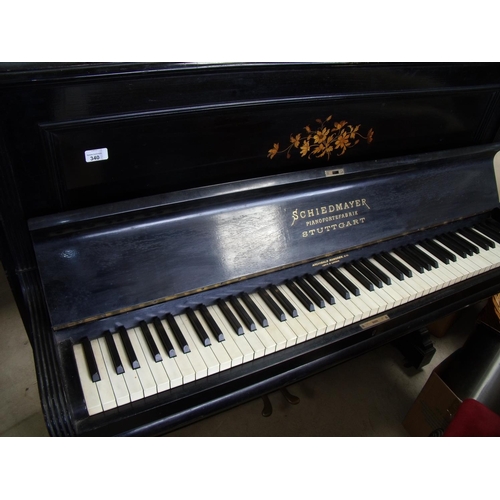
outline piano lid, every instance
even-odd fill
[[[499,204],[498,179],[498,163],[494,169],[494,157],[500,145],[464,149],[461,156],[455,152],[423,155],[403,161],[389,160],[369,165],[364,169],[346,166],[343,175],[331,176],[331,168],[306,174],[302,181],[292,175],[289,183],[282,177],[275,183],[272,177],[238,184],[232,189],[230,184],[204,191],[193,191],[135,201],[128,206],[114,205],[33,220],[30,225],[38,264],[53,327],[57,329],[167,300],[301,263],[492,210]]]

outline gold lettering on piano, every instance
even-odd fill
[[[332,265],[337,264],[342,260],[348,257],[350,255],[347,253],[345,254],[339,255],[333,256],[335,257],[326,258],[318,262],[313,263],[311,267],[329,267]]]
[[[355,199],[356,200],[345,201],[317,207],[301,209],[297,208],[291,211],[292,221],[290,226],[301,225],[303,229],[301,235],[304,238],[321,235],[335,231],[341,230],[366,223],[366,212],[371,209],[365,198]]]
[[[292,212],[292,226],[298,221],[302,219],[311,219],[318,216],[336,213],[337,215],[322,218],[311,221],[307,221],[305,225],[314,225],[337,220],[341,218],[350,217],[358,214],[358,211],[349,211],[355,208],[365,207],[370,211],[370,207],[367,203],[366,199],[363,198],[354,200],[332,204],[324,206],[306,209],[305,210],[295,209]],[[339,214],[337,212],[344,212],[348,211],[349,215]]]
[[[324,120],[318,118],[315,120],[318,125],[312,128],[309,124],[304,129],[305,132],[294,134],[290,134],[290,143],[285,149],[280,149],[280,143],[274,143],[272,148],[268,152],[268,158],[272,159],[278,154],[286,153],[287,159],[291,158],[292,152],[297,149],[301,157],[314,158],[325,158],[330,159],[330,155],[335,152],[340,156],[346,153],[347,150],[357,145],[361,140],[365,140],[369,145],[373,140],[374,132],[373,127],[369,129],[366,135],[361,135],[360,130],[361,124],[354,126],[345,121],[335,122],[332,123],[332,114]]]

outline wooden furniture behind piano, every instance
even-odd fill
[[[500,167],[500,64],[245,64],[209,65],[171,64],[22,64],[0,67],[0,192],[2,260],[33,348],[42,405],[51,435],[134,435],[163,433],[282,387],[425,326],[433,320],[500,291],[500,229],[498,216]]]

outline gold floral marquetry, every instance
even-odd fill
[[[268,157],[271,159],[280,154],[286,153],[286,158],[291,158],[292,153],[296,148],[300,153],[301,157],[307,157],[308,159],[326,157],[329,159],[331,154],[335,152],[339,156],[345,154],[347,150],[357,145],[361,140],[365,140],[369,145],[373,140],[374,132],[371,127],[364,137],[360,131],[361,124],[354,126],[345,121],[331,123],[332,114],[324,120],[316,119],[318,125],[315,130],[308,125],[304,127],[305,133],[294,134],[290,135],[290,143],[285,149],[280,149],[280,143],[274,143],[272,148],[268,152]]]

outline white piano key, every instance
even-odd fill
[[[91,343],[92,348],[101,380],[95,383],[98,390],[102,406],[104,411],[117,407],[117,403],[114,394],[109,378],[108,374],[97,339],[93,339]]]
[[[218,314],[215,306],[208,306],[207,308],[212,317],[222,331],[225,340],[221,344],[226,351],[231,361],[231,367],[237,366],[243,363],[243,355],[229,331],[228,332],[229,325],[228,325],[222,321]],[[254,353],[250,354],[250,359],[252,359],[253,354]]]
[[[182,375],[183,384],[186,384],[192,382],[196,379],[196,373],[193,367],[187,354],[183,353],[167,321],[164,318],[161,322],[171,341],[175,348],[177,356],[173,359]]]
[[[325,306],[325,309],[335,322],[334,330],[339,329],[352,323],[352,316],[350,312],[346,310],[342,303],[338,299],[338,294],[337,296],[333,293],[332,288],[321,275],[317,274],[314,277],[318,283],[324,287],[327,292],[331,294],[334,298],[336,303],[332,304],[327,303]]]
[[[295,308],[298,314],[293,320],[295,320],[297,325],[302,326],[302,332],[298,327],[294,330],[297,335],[297,343],[300,343],[315,337],[318,329],[315,323],[319,322],[318,318],[314,317],[309,318],[309,313],[295,297],[285,285],[276,286],[283,295]],[[292,325],[294,325],[294,321],[290,320]],[[321,327],[325,323],[320,322]]]
[[[125,371],[124,371],[123,375],[130,397],[131,401],[135,401],[144,398],[144,391],[142,385],[136,372],[132,367],[129,360],[119,334],[114,332],[113,337],[114,341]]]
[[[267,330],[267,328],[262,327],[251,312],[250,310],[242,300],[238,299],[242,307],[247,313],[255,322],[256,328],[253,333],[256,335],[263,345],[265,349],[265,355],[269,355],[276,351],[276,343],[271,336]],[[246,327],[244,327],[246,333]]]
[[[478,246],[479,250],[479,255],[488,262],[490,263],[492,269],[500,266],[500,255],[497,248],[486,250]],[[459,235],[468,242],[476,246],[476,244],[464,235]]]
[[[156,362],[151,354],[149,347],[141,329],[142,328],[134,328],[138,340],[141,348],[143,356],[147,363],[156,384],[157,392],[162,392],[170,389],[170,379],[169,379],[162,362]]]
[[[443,248],[456,257],[456,261],[450,263],[451,266],[458,269],[463,269],[463,272],[466,279],[472,277],[480,273],[480,268],[474,262],[469,260],[468,258],[464,258],[460,256],[455,252],[448,247],[437,240],[433,240],[436,245],[439,245],[440,248]]]
[[[322,335],[331,331],[333,331],[336,327],[336,322],[334,318],[329,313],[326,309],[326,306],[322,308],[316,305],[314,311],[307,311],[309,319],[314,316],[319,318],[324,325],[324,327],[320,327],[316,332],[316,336]],[[301,288],[303,292],[307,297],[307,293]],[[299,302],[296,298],[296,302]],[[297,285],[299,288],[301,286]]]
[[[358,280],[344,269],[342,268],[337,269],[348,279],[356,286],[360,289],[360,295],[356,296],[367,305],[370,309],[370,315],[379,314],[377,313],[382,312],[386,309],[386,305],[382,300],[377,300],[376,296],[372,296],[372,292],[368,291]]]
[[[315,314],[305,309],[305,308],[301,303],[285,285],[278,285],[277,287],[293,305],[294,305],[298,312],[298,318],[306,328],[307,332],[306,341],[316,337],[320,330],[323,334],[326,330],[326,325],[324,321]],[[301,319],[308,320],[308,322],[304,321]]]
[[[252,358],[256,359],[265,355],[265,347],[255,333],[250,331],[242,321],[240,321],[242,325],[244,333],[244,337],[252,349],[254,353]],[[239,316],[233,307],[228,301],[226,304],[233,314],[240,320]]]
[[[295,344],[297,339],[297,337],[287,323],[287,321],[280,322],[274,315],[270,308],[265,303],[257,293],[251,294],[250,295],[252,299],[266,317],[268,319],[269,325],[266,329],[273,339],[276,345],[276,352]]]
[[[195,376],[196,380],[203,378],[208,376],[208,369],[201,356],[197,348],[196,344],[194,344],[182,318],[181,319],[181,315],[174,317],[178,326],[185,338],[189,345],[192,350],[188,353],[183,354],[189,359],[192,366],[195,371]],[[187,317],[186,316],[186,321],[189,321]]]
[[[205,346],[198,336],[194,328],[190,322],[187,314],[181,314],[176,317],[178,323],[183,322],[184,326],[183,332],[187,341],[191,348],[192,352],[197,351],[202,359],[206,367],[208,376],[219,372],[219,363],[210,346]]]
[[[135,328],[127,329],[127,333],[139,363],[140,367],[135,370],[144,391],[144,396],[147,397],[157,393],[157,387],[153,375],[152,375],[136,334]]]
[[[183,382],[182,374],[176,362],[176,358],[170,358],[166,350],[154,325],[151,323],[148,325],[152,336],[155,342],[162,357],[162,363],[165,370],[170,381],[170,387],[173,388],[180,386]]]
[[[232,363],[231,364],[231,359],[228,353],[224,347],[225,340],[221,342],[218,341],[209,326],[202,314],[198,310],[194,310],[195,314],[206,332],[211,342],[211,346],[209,346],[216,358],[218,362],[219,368],[219,372],[230,368]]]
[[[243,335],[237,335],[218,306],[215,305],[207,307],[212,314],[221,328],[225,336],[227,344],[225,346],[232,359],[233,366],[251,361],[254,357],[254,352],[248,342]]]
[[[393,252],[388,252],[392,257],[400,263],[412,270],[412,277],[405,276],[405,282],[409,284],[416,290],[420,292],[421,296],[426,295],[434,288],[435,290],[436,284],[430,284],[426,281],[421,279],[418,272],[416,271],[403,260]]]
[[[315,328],[309,320],[303,314],[299,314],[293,318],[286,310],[285,312],[286,318],[286,323],[296,338],[294,343],[299,343],[303,342],[307,339],[308,333],[314,331],[315,333]],[[277,300],[273,294],[270,294],[273,300]],[[279,324],[283,323],[276,320],[275,323]],[[294,301],[290,301],[293,306],[295,306],[293,302]],[[284,296],[287,300],[290,297]],[[288,335],[286,332],[285,335],[288,339]],[[293,342],[293,338],[291,341]]]
[[[379,269],[391,278],[391,285],[385,285],[387,289],[391,289],[390,290],[393,295],[397,294],[397,297],[401,299],[400,305],[412,300],[416,297],[416,293],[412,288],[408,287],[401,286],[401,281],[395,277],[386,269],[373,258],[368,259],[372,264],[372,265]]]
[[[361,295],[355,295],[354,293],[350,292],[350,301],[357,306],[362,313],[362,318],[360,319],[365,319],[369,317],[374,314],[372,309],[361,297]],[[350,274],[348,277],[345,271],[338,267],[338,272],[340,272],[345,278],[350,280]],[[361,294],[361,288],[359,293]]]
[[[110,354],[104,338],[102,337],[98,339],[99,346],[101,350],[103,360],[107,370],[109,378],[115,397],[116,402],[119,407],[130,402],[130,397],[123,374],[117,374]]]
[[[90,377],[84,355],[82,344],[78,343],[72,346],[75,357],[77,368],[85,402],[89,416],[91,416],[103,412],[103,410],[97,387]]]
[[[362,312],[350,299],[346,299],[339,294],[321,275],[317,275],[316,277],[321,284],[334,296],[336,304],[329,307],[334,307],[344,318],[344,326],[360,321],[362,318]]]
[[[429,271],[424,271],[424,273],[418,273],[417,276],[425,282],[431,287],[430,289],[430,293],[432,293],[442,288],[443,285],[441,280],[437,277],[432,275],[433,274]]]
[[[495,248],[488,248],[487,252],[493,255],[495,255],[500,261],[500,245],[493,240],[488,236],[480,231],[480,229],[472,228],[471,229],[471,230],[480,236],[487,238],[487,239],[495,244]]]
[[[438,262],[439,268],[432,268],[432,273],[436,274],[436,275],[440,276],[443,281],[446,282],[446,286],[450,286],[458,282],[458,277],[450,270],[446,264],[438,260],[437,257],[432,254],[426,249],[419,245],[415,245],[420,251]]]
[[[477,275],[479,272],[479,268],[467,259],[460,256],[453,251],[446,247],[445,248],[456,257],[456,261],[450,262],[450,266],[462,272],[464,279],[467,279]]]

